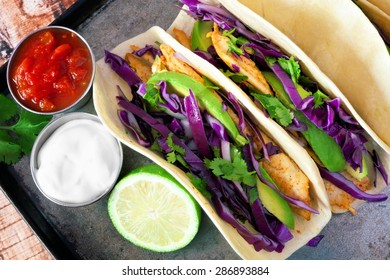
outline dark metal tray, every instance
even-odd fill
[[[206,215],[203,215],[201,227],[195,239],[184,249],[171,253],[155,253],[138,248],[125,240],[116,232],[109,219],[107,211],[107,197],[91,205],[77,208],[69,208],[56,205],[41,195],[34,183],[30,173],[28,155],[18,163],[12,166],[0,165],[0,185],[7,195],[56,259],[239,259],[238,255],[233,251]],[[145,1],[111,0],[109,1],[80,1],[80,6],[58,23],[75,28],[89,43],[98,61],[103,55],[104,49],[111,49],[127,39],[144,32],[155,24],[167,29],[178,14],[177,0],[153,0]],[[387,233],[390,228],[390,209],[388,201],[380,203],[366,204],[359,208],[357,217],[350,214],[335,215],[321,233],[326,236],[316,248],[304,247],[292,255],[289,259],[390,259],[390,237]],[[136,167],[149,163],[148,159],[124,146],[124,162],[121,176]],[[95,113],[91,99],[88,104],[80,110]],[[2,88],[7,85],[1,81]],[[0,77],[4,79],[4,72]]]

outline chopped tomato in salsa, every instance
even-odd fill
[[[23,43],[18,50],[18,54],[15,56],[13,65],[10,71],[12,82],[11,86],[14,92],[18,94],[20,102],[31,109],[44,112],[49,112],[61,110],[67,107],[80,98],[89,85],[92,74],[92,58],[85,43],[75,34],[62,29],[42,30],[44,31],[35,34]]]

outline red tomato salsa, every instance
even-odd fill
[[[11,88],[21,103],[27,107],[36,111],[47,112],[52,112],[61,110],[67,107],[80,98],[87,88],[93,75],[92,70],[92,58],[85,43],[74,33],[66,30],[53,28],[54,29],[45,29],[34,34],[23,43],[17,51],[17,55],[15,55],[9,72],[11,79]]]

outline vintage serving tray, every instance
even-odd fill
[[[0,165],[0,185],[22,215],[56,259],[239,259],[238,255],[231,248],[207,216],[203,215],[200,229],[194,240],[184,249],[170,253],[155,253],[136,247],[122,238],[111,224],[107,211],[107,197],[86,207],[68,208],[54,204],[42,195],[34,184],[29,167],[29,157],[25,156],[19,163],[12,166]],[[76,10],[60,24],[71,26],[87,40],[93,50],[97,60],[103,57],[104,49],[110,50],[120,43],[145,31],[156,24],[167,30],[179,12],[178,1],[170,0],[151,0],[146,4],[141,1],[110,0],[96,2],[106,2],[95,11],[91,8],[96,1],[82,1],[90,4]],[[387,233],[390,228],[390,210],[389,201],[379,203],[367,203],[358,209],[358,215],[354,216],[349,213],[334,216],[322,232],[324,238],[317,247],[303,247],[291,256],[290,259],[390,259],[390,237]],[[149,163],[148,159],[124,146],[124,159],[121,176],[136,167]],[[80,110],[96,114],[92,100]],[[7,86],[2,82],[1,87]],[[1,72],[3,80],[5,75]],[[3,88],[2,92],[7,93]]]

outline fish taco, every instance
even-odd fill
[[[390,154],[390,131],[388,127],[390,120],[390,57],[385,45],[378,31],[354,2],[349,0],[328,0],[316,1],[294,0],[261,0],[257,1],[245,0],[221,0],[232,13],[249,15],[246,17],[238,16],[246,23],[256,28],[258,20],[252,13],[254,13],[268,21],[299,46],[336,85],[348,101],[345,105],[367,132],[386,152]],[[381,14],[389,15],[388,1],[358,1],[381,9]],[[389,28],[389,24],[382,24],[381,28]]]
[[[196,54],[209,62],[211,66],[198,69],[203,73],[220,71],[210,76],[230,90],[253,113],[257,111],[256,118],[266,118],[274,120],[289,136],[306,149],[316,163],[326,186],[333,212],[337,213],[349,211],[355,214],[357,206],[364,202],[379,202],[388,199],[383,192],[388,183],[389,156],[371,136],[360,122],[361,120],[341,92],[296,45],[273,26],[247,9],[238,9],[228,1],[219,1],[235,12],[235,16],[220,4],[209,4],[198,1],[181,0],[186,6],[169,30],[173,34]]]
[[[105,57],[98,61],[94,86],[94,103],[96,111],[104,124],[120,141],[163,167],[188,189],[236,252],[244,259],[284,259],[317,236],[330,219],[331,213],[323,182],[314,163],[303,148],[291,141],[288,135],[270,119],[264,117],[260,123],[246,107],[242,106],[234,95],[217,83],[212,73],[200,74],[199,69],[210,66],[208,62],[202,59],[183,46],[161,28],[154,27],[146,32],[121,44],[112,50],[105,52]]]
[[[352,0],[357,4],[370,20],[377,29],[385,44],[390,55],[390,2],[385,0]]]

